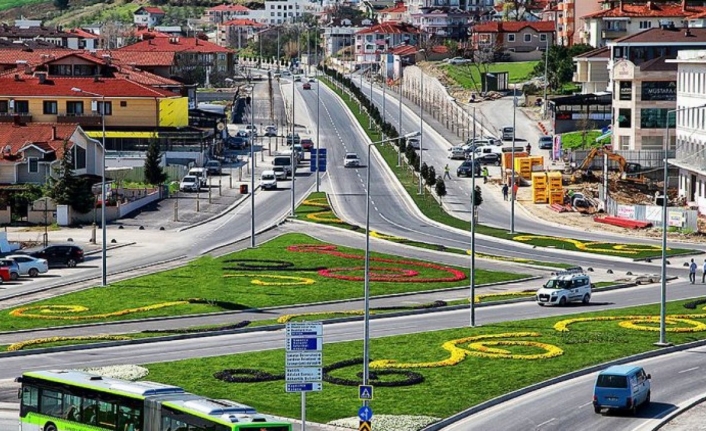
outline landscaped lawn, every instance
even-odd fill
[[[585,149],[589,149],[607,144],[610,144],[610,140],[605,139],[597,143],[596,140],[602,134],[600,130],[590,130],[585,133],[580,131],[577,132],[565,133],[561,135],[562,139],[562,147],[564,150]]]
[[[582,241],[566,238],[533,235],[521,232],[509,233],[507,228],[503,229],[480,225],[476,225],[476,233],[514,241],[519,241],[533,246],[552,247],[558,249],[617,256],[635,259],[661,256],[661,249],[659,245],[644,245]],[[375,146],[385,160],[390,170],[398,179],[416,205],[425,216],[440,223],[460,229],[469,230],[470,223],[452,216],[445,211],[429,193],[417,194],[418,187],[417,176],[406,165],[404,156],[402,166],[397,166],[398,153],[395,146],[389,144]],[[355,114],[358,120],[373,141],[379,138],[367,130],[368,121],[366,117],[357,114],[357,102],[348,100],[347,96],[342,96],[345,103]],[[694,253],[694,250],[671,248],[666,252],[669,256],[673,255]],[[341,94],[328,78],[321,80],[340,96]],[[442,172],[442,167],[435,167],[435,172]],[[482,204],[478,211],[486,211]]]
[[[447,74],[447,75],[457,83],[467,89],[476,89],[481,87],[480,72],[478,67],[472,63],[465,65],[444,65],[440,66]],[[508,78],[510,83],[519,83],[524,82],[532,78],[532,72],[535,66],[540,61],[528,61],[524,62],[518,62],[496,63],[490,65],[488,69],[489,73],[505,72],[509,73]]]
[[[364,251],[327,244],[302,234],[289,234],[278,237],[255,248],[243,250],[220,258],[202,257],[180,268],[118,282],[104,288],[90,289],[38,302],[0,313],[0,331],[133,319],[161,316],[172,316],[309,303],[357,298],[363,297]],[[456,268],[429,262],[371,252],[370,290],[371,296],[467,286],[468,268]],[[478,269],[476,273],[476,282],[480,284],[524,278],[522,274],[487,271]]]
[[[370,344],[371,372],[381,369],[394,370],[401,373],[380,375],[371,382],[375,387],[375,398],[372,405],[376,414],[423,414],[439,417],[445,417],[492,398],[565,373],[639,353],[659,349],[653,344],[659,339],[658,304],[624,309],[496,324],[483,324],[476,328],[464,328],[373,339]],[[149,380],[179,385],[190,391],[216,398],[227,398],[251,405],[260,411],[296,418],[299,414],[298,395],[284,394],[284,350],[275,350],[236,355],[149,364]],[[362,369],[362,342],[325,344],[323,357],[326,366],[350,359],[355,363],[328,372],[322,393],[310,393],[307,397],[307,415],[312,421],[323,422],[354,415],[360,403],[356,395]],[[683,307],[687,300],[667,304],[667,314],[691,320],[673,320],[667,327],[669,341],[678,344],[706,338],[706,316],[700,304],[695,310]],[[242,373],[264,372],[274,376],[272,381],[253,383],[228,383],[214,378],[214,374],[225,369],[240,369]],[[381,382],[399,381],[418,376],[423,377],[423,382],[400,387],[385,387]],[[342,385],[340,379],[350,380],[347,385]],[[635,316],[646,316],[648,323]],[[561,320],[568,331],[561,331]],[[416,374],[403,376],[402,372],[411,372]],[[509,342],[498,346],[497,341]]]

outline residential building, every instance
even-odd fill
[[[36,122],[28,123],[11,121],[9,122],[0,122],[0,185],[21,184],[45,184],[49,178],[56,176],[56,170],[64,156],[64,150],[70,151],[74,166],[74,174],[84,176],[101,176],[103,167],[102,163],[103,151],[100,141],[89,137],[77,123],[40,123]]]
[[[355,49],[356,63],[361,64],[365,63],[374,64],[379,62],[381,53],[386,52],[389,48],[403,44],[416,45],[418,42],[420,31],[414,27],[407,24],[387,23],[379,24],[360,30],[355,33]]]
[[[597,1],[573,0],[557,0],[556,5],[557,14],[555,18],[557,23],[557,45],[571,46],[577,43],[584,43],[585,37],[582,18],[601,11],[601,2]]]
[[[581,94],[588,94],[592,93],[603,92],[610,89],[609,84],[610,80],[609,65],[611,51],[609,47],[602,47],[572,58],[576,65],[576,70],[573,76],[573,82],[581,84]]]
[[[402,77],[403,68],[409,65],[415,64],[416,60],[416,56],[419,50],[416,46],[406,44],[391,48],[387,54],[381,56],[381,67],[380,69],[385,79],[396,81]]]
[[[265,0],[264,18],[268,21],[265,23],[273,25],[277,24],[292,23],[298,21],[306,13],[317,15],[322,9],[318,2],[312,2],[308,0]]]
[[[670,135],[676,137],[676,160],[670,160],[670,164],[679,168],[679,178],[678,185],[679,195],[684,197],[690,202],[697,202],[700,214],[706,214],[706,108],[688,109],[695,107],[704,106],[706,102],[706,57],[703,50],[680,50],[676,59],[667,61],[677,66],[677,82],[676,107],[682,111],[673,113],[670,118],[676,115],[676,127],[670,130]]]
[[[398,23],[405,22],[407,18],[407,6],[402,2],[397,2],[393,7],[384,9],[378,13],[379,22],[384,23]]]
[[[235,19],[250,19],[251,9],[239,4],[223,4],[207,9],[206,12],[207,18],[209,23],[216,25]]]
[[[555,31],[554,22],[544,21],[531,22],[527,21],[493,21],[477,24],[472,29],[472,44],[475,50],[484,56],[491,56],[495,59],[505,59],[513,61],[541,60],[543,50],[554,44]]]
[[[677,64],[666,61],[676,58],[679,50],[688,49],[706,49],[706,29],[701,28],[685,29],[666,25],[661,28],[655,28],[609,42],[611,58],[609,63],[613,103],[612,143],[614,149],[620,150],[663,149],[665,145],[665,126],[668,120],[667,112],[676,107],[677,97]],[[671,150],[675,148],[675,138],[673,134],[668,145]],[[674,128],[674,117],[670,116],[669,125]]]
[[[437,7],[435,8],[422,8],[419,14],[411,14],[411,19],[415,26],[419,27],[423,34],[431,36],[435,35],[442,38],[461,40],[467,39],[468,35],[469,24],[471,19],[471,13],[460,9],[457,7]],[[439,1],[446,2],[444,0]]]
[[[326,57],[337,57],[343,60],[353,61],[355,59],[352,48],[356,37],[355,33],[365,28],[360,26],[332,25],[334,26],[328,26],[323,29],[323,45]],[[343,48],[351,48],[348,50],[342,53]]]
[[[581,17],[584,22],[582,30],[579,32],[581,41],[596,47],[606,46],[610,41],[634,34],[647,29],[660,27],[665,24],[678,28],[684,27],[691,17],[697,17],[706,12],[706,6],[702,5],[698,6],[691,5],[685,0],[679,2],[661,2],[657,1],[635,2],[620,1],[609,4],[609,8],[585,15]]]
[[[216,33],[217,37],[217,45],[224,47],[233,47],[239,49],[246,46],[249,40],[254,38],[258,31],[266,27],[266,25],[256,22],[250,19],[233,19],[217,25],[217,29]]]
[[[135,52],[145,55],[156,53],[174,53],[174,60],[170,68],[168,77],[179,77],[186,83],[198,83],[209,86],[212,81],[222,82],[226,77],[232,77],[234,73],[234,51],[199,38],[172,37],[170,38],[150,38],[121,48],[113,51],[119,59],[123,52]],[[139,57],[138,53],[134,56]]]
[[[138,8],[133,14],[133,22],[135,25],[142,26],[153,27],[160,24],[165,15],[165,13],[161,8],[157,7],[147,6],[143,6]]]
[[[97,48],[98,38],[95,34],[80,30],[63,31],[58,28],[49,28],[42,26],[21,27],[2,24],[0,27],[0,38],[11,42],[24,43],[41,40],[52,44],[59,47],[78,49],[93,49]]]

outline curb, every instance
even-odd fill
[[[670,422],[683,414],[687,412],[692,408],[706,401],[706,394],[703,394],[695,399],[691,400],[688,404],[683,407],[678,408],[678,409],[665,417],[664,417],[660,423],[651,429],[652,431],[656,431],[661,429]]]

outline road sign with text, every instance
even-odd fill
[[[286,392],[306,392],[322,390],[322,371],[323,325],[319,322],[294,322],[286,324],[285,335],[285,345],[286,349],[285,370]]]

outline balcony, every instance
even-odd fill
[[[609,40],[614,39],[628,35],[627,34],[627,29],[625,28],[617,28],[613,29],[610,29],[602,30],[601,35],[602,39],[606,39]]]
[[[96,127],[101,126],[101,115],[96,113],[72,114],[65,114],[67,113],[57,115],[57,123],[77,123],[82,126],[87,126]]]
[[[0,112],[0,123],[10,123],[14,122],[20,124],[24,124],[32,122],[32,116],[28,113],[16,113]]]

